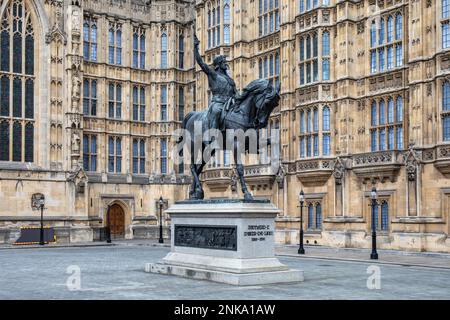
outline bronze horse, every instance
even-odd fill
[[[235,102],[223,116],[221,130],[223,138],[227,129],[241,130],[245,131],[249,129],[253,129],[257,130],[267,127],[270,115],[274,109],[278,106],[280,98],[280,84],[275,89],[269,80],[259,79],[251,82],[242,92],[242,94],[236,96]],[[191,159],[190,169],[193,179],[190,191],[190,200],[200,200],[204,198],[204,192],[199,177],[207,163],[202,157],[201,163],[196,164],[196,153],[194,149],[194,142],[191,141],[190,151]],[[187,114],[183,122],[183,129],[187,130],[192,138],[194,135],[194,124],[199,121],[201,125],[202,134],[208,130],[208,110],[197,112],[191,112]],[[235,139],[233,143],[233,150],[234,160],[245,200],[254,200],[246,185],[244,177],[244,167],[240,160],[240,152],[242,152],[240,142]],[[213,141],[202,141],[201,150],[203,155],[204,149]],[[245,143],[244,152],[250,152],[252,148],[249,147],[248,143]],[[183,144],[181,137],[178,143]],[[223,142],[224,150],[227,144]],[[213,150],[211,156],[215,155]]]

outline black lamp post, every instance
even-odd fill
[[[44,238],[44,234],[43,217],[43,212],[45,203],[45,199],[43,197],[39,200],[40,212],[41,210],[40,225],[40,240],[39,244],[41,245],[45,245]]]
[[[300,209],[300,245],[298,250],[298,254],[305,254],[305,251],[303,245],[303,239],[304,235],[303,226],[303,213],[304,197],[304,193],[302,189],[299,195]]]
[[[377,191],[375,187],[373,187],[371,193],[371,200],[372,220],[372,251],[370,257],[371,259],[376,260],[378,259],[378,255],[376,245],[376,217],[378,204],[377,199]]]
[[[112,242],[111,237],[110,217],[110,210],[111,206],[109,204],[107,208],[106,226],[106,241],[107,243],[111,243]]]
[[[158,202],[159,206],[159,243],[164,243],[163,235],[162,220],[162,210],[164,203],[163,199],[161,196]]]
[[[39,242],[40,246],[45,244],[44,239],[44,235],[43,216],[43,212],[45,205],[45,196],[40,193],[36,193],[32,195],[31,200],[31,206],[33,210],[40,210],[40,238]]]

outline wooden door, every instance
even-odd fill
[[[123,210],[119,205],[115,204],[115,205],[111,206],[109,210],[109,223],[111,232],[111,236],[115,238],[120,238],[124,237],[125,233],[125,215]]]

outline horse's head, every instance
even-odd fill
[[[243,91],[242,95],[237,99],[236,104],[238,105],[240,110],[247,110],[247,114],[251,116],[252,121],[251,125],[257,129],[266,127],[271,113],[278,106],[280,98],[280,91],[281,87],[278,83],[275,89],[269,80],[259,79],[251,82]]]
[[[264,89],[260,93],[256,95],[255,100],[255,106],[256,110],[254,123],[256,128],[263,128],[267,127],[269,118],[274,109],[279,105],[281,85],[278,83],[274,88],[269,80],[267,84]]]

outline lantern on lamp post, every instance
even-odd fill
[[[40,193],[36,193],[32,195],[31,202],[31,206],[33,210],[40,210],[40,236],[39,245],[43,245],[45,244],[44,239],[44,235],[43,216],[43,212],[45,205],[45,196]]]
[[[300,240],[300,246],[299,244],[298,254],[305,254],[305,252],[303,244],[304,231],[303,230],[303,215],[304,197],[304,193],[302,189],[299,195],[300,211],[300,232],[299,236]]]

